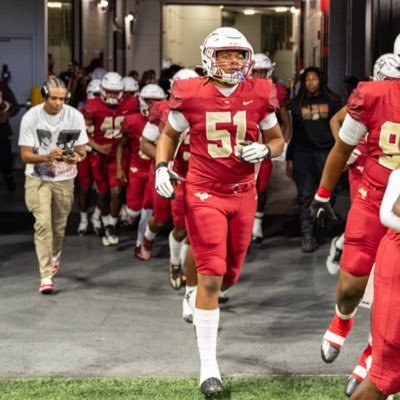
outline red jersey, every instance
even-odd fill
[[[351,117],[366,126],[368,130],[367,144],[367,156],[363,173],[363,177],[371,184],[377,188],[383,190],[386,186],[390,172],[396,168],[400,163],[400,102],[399,98],[400,88],[400,80],[389,80],[385,81],[361,82],[353,92],[349,99],[347,106],[347,110]]]
[[[170,109],[182,112],[190,126],[190,159],[187,180],[192,183],[211,181],[232,184],[254,180],[254,164],[247,163],[238,158],[242,147],[239,143],[245,140],[258,141],[259,128],[258,123],[264,119],[266,115],[277,110],[278,104],[272,81],[263,79],[246,79],[238,85],[235,91],[228,96],[223,95],[217,87],[210,82],[205,82],[203,77],[183,80],[177,80],[173,85],[170,103]]]
[[[130,139],[131,150],[130,163],[130,167],[137,168],[137,170],[148,171],[150,166],[150,158],[148,157],[140,151],[140,143],[142,136],[142,132],[147,121],[145,117],[141,113],[137,112],[127,116],[121,125],[121,129],[122,133],[127,135]]]
[[[92,121],[94,125],[94,131],[89,133],[93,140],[97,143],[102,144],[111,143],[113,146],[114,153],[118,142],[122,135],[121,126],[126,116],[137,112],[138,108],[138,101],[136,97],[130,96],[126,97],[123,97],[120,103],[115,107],[111,107],[99,98],[90,99],[86,100],[82,112],[85,118],[86,119]]]
[[[149,115],[148,118],[149,122],[159,127],[160,132],[161,132],[165,125],[169,111],[169,107],[168,100],[160,100],[162,101],[157,101],[153,103],[149,111]]]
[[[280,108],[282,108],[286,107],[287,101],[287,90],[285,86],[283,84],[279,83],[275,83],[274,85],[277,93],[277,98],[279,105]]]

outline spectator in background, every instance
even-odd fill
[[[157,84],[157,80],[155,71],[152,69],[144,71],[139,81],[139,85],[140,89],[147,85],[148,84],[152,83]]]
[[[48,77],[55,77],[56,75],[54,71],[54,65],[55,63],[53,55],[50,53],[48,53]]]
[[[85,71],[76,60],[71,60],[68,65],[68,69],[65,71],[60,73],[59,78],[65,83],[66,87],[70,94],[69,104],[74,107],[77,108],[82,105],[86,97],[86,82]]]
[[[131,70],[128,74],[128,76],[133,77],[131,78],[135,79],[138,83],[140,79],[140,74],[135,70]]]
[[[309,208],[311,202],[318,187],[324,165],[327,157],[334,144],[334,139],[332,135],[329,123],[331,118],[342,106],[338,96],[325,85],[321,71],[318,67],[312,66],[305,69],[304,73],[300,77],[300,87],[298,93],[288,106],[292,116],[292,127],[293,135],[287,151],[287,175],[295,180],[298,193],[298,202],[302,236],[302,252],[312,252],[319,248]]]
[[[7,69],[8,75],[2,74],[0,82],[0,170],[2,171],[7,187],[10,192],[15,192],[16,186],[12,173],[13,162],[12,153],[12,137],[13,133],[9,121],[9,119],[17,114],[19,110],[18,104],[14,94],[8,85],[8,81],[10,78],[10,74]]]
[[[159,86],[163,89],[165,93],[169,96],[170,84],[170,82],[175,73],[182,69],[182,66],[181,66],[177,64],[172,64],[169,68],[164,68],[161,72],[159,80]]]

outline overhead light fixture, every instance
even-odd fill
[[[283,13],[288,11],[288,8],[286,7],[277,7],[273,10],[275,10],[275,12],[279,13]]]
[[[100,0],[97,5],[98,8],[104,11],[106,10],[109,4],[107,0]]]
[[[55,2],[51,1],[47,3],[47,7],[50,8],[62,8],[62,3],[60,2]]]
[[[221,10],[224,9],[224,5],[220,5],[219,7]]]
[[[297,13],[296,12],[296,8],[292,6],[290,9],[290,12],[293,14]]]
[[[131,22],[134,21],[135,17],[133,13],[131,12],[129,12],[126,16],[125,18],[127,22]]]
[[[255,15],[255,10],[253,9],[246,9],[243,11],[244,15]]]

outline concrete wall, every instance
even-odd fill
[[[261,38],[262,29],[261,28],[261,15],[257,14],[252,16],[247,16],[243,14],[237,14],[234,27],[244,34],[253,47],[255,53],[258,53],[262,51]]]
[[[321,13],[319,10],[319,2],[314,0],[307,0],[305,17],[305,22],[304,43],[305,47],[304,62],[306,67],[313,65],[320,66],[320,56],[321,50],[320,45],[321,45],[318,33],[321,27]]]
[[[47,77],[47,33],[45,21],[46,21],[47,9],[44,4],[44,0],[15,0],[11,1],[5,0],[0,0],[0,51],[0,65],[7,64],[11,73],[11,79],[9,84],[20,104],[24,104],[30,97],[31,88],[35,86],[41,86]],[[17,144],[20,120],[26,110],[23,107],[18,115],[11,119],[11,123],[14,132],[13,141],[13,149],[16,153],[18,149]]]

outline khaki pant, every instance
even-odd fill
[[[25,185],[25,200],[27,208],[33,215],[35,219],[34,230],[34,238],[35,248],[39,264],[41,279],[52,276],[53,264],[53,258],[61,251],[68,217],[72,207],[73,200],[74,180],[68,180],[56,182],[48,182],[26,176]]]

